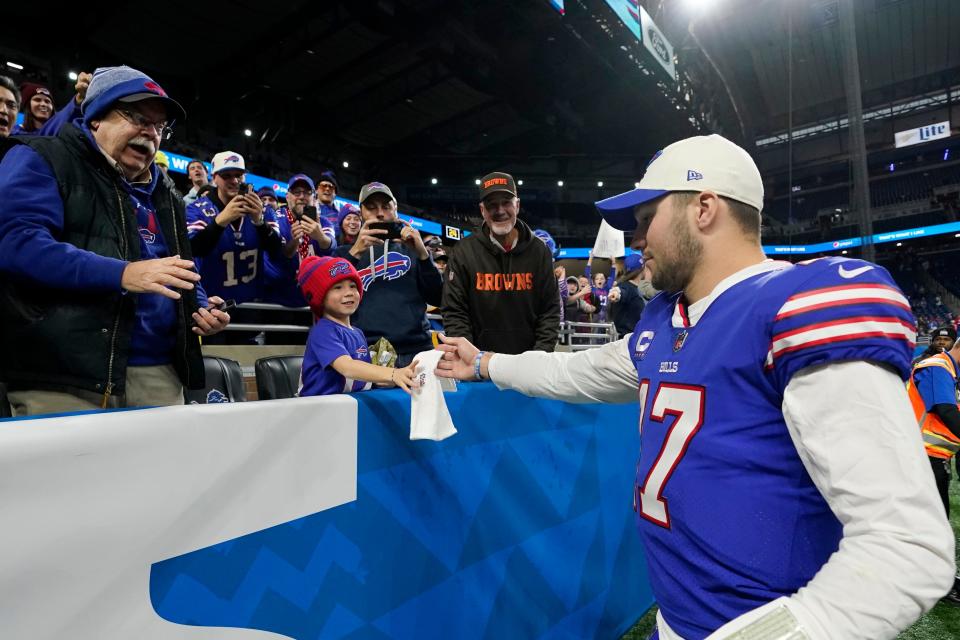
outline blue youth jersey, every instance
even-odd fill
[[[252,301],[260,297],[262,290],[264,250],[261,246],[256,226],[245,216],[224,228],[214,251],[202,258],[194,258],[207,296],[219,296],[224,299],[233,299],[240,303]],[[186,207],[186,219],[190,239],[209,225],[214,224],[219,211],[210,198],[204,197],[196,200]],[[264,223],[278,231],[277,219],[272,208],[267,207],[264,212]]]
[[[709,300],[695,325],[690,324],[682,295],[660,295],[648,304],[627,345],[638,374],[641,446],[634,496],[639,532],[646,548],[653,590],[666,622],[686,640],[703,639],[726,622],[769,601],[795,593],[808,582],[838,547],[843,528],[810,478],[791,439],[781,410],[784,392],[793,375],[809,367],[833,362],[866,360],[882,364],[907,379],[916,332],[909,304],[884,268],[857,260],[829,258],[799,264],[765,263]]]
[[[357,392],[369,389],[372,385],[366,382],[347,379],[331,366],[336,359],[342,356],[347,356],[355,360],[371,363],[366,337],[358,327],[347,327],[326,318],[320,318],[310,332],[305,351],[301,375],[300,397]]]

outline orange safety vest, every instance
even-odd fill
[[[914,376],[919,369],[934,366],[941,367],[947,370],[956,383],[958,373],[951,358],[945,354],[941,353],[921,361],[914,366],[907,388],[908,393],[914,413],[921,431],[926,451],[929,457],[950,460],[960,449],[960,438],[953,434],[936,414],[927,412],[924,400],[915,386]]]

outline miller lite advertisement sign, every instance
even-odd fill
[[[897,148],[919,144],[933,140],[951,137],[951,129],[949,121],[945,121],[895,133],[895,147]]]

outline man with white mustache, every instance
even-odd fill
[[[0,333],[0,379],[7,383],[15,416],[104,408],[183,404],[183,388],[199,389],[205,386],[199,336],[215,335],[229,323],[229,316],[213,307],[224,301],[204,294],[192,260],[183,207],[172,182],[157,169],[152,159],[174,120],[186,115],[156,82],[137,70],[124,66],[97,69],[82,104],[82,117],[64,126],[56,137],[10,136],[0,168],[0,319],[5,330]]]
[[[553,352],[558,339],[560,320],[560,295],[551,252],[518,217],[520,203],[514,178],[507,173],[493,172],[480,180],[480,209],[484,222],[480,230],[459,242],[448,263],[441,313],[446,335],[464,337],[485,350],[514,354],[532,350]]]

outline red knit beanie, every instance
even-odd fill
[[[301,263],[298,275],[298,284],[308,305],[317,317],[323,316],[325,297],[329,289],[338,282],[345,280],[352,280],[356,283],[359,296],[362,301],[363,289],[361,280],[355,268],[350,262],[343,258],[308,256]]]

